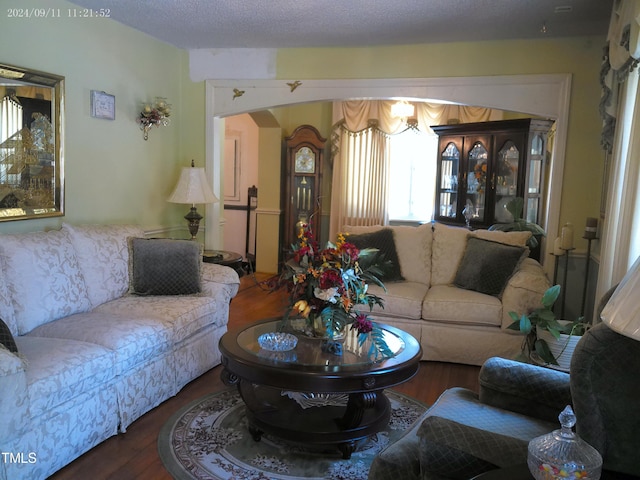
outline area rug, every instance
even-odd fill
[[[336,480],[343,479],[366,480],[371,462],[376,454],[403,434],[427,408],[424,404],[410,397],[391,391],[385,392],[390,401],[392,409],[391,419],[387,428],[363,442],[348,460],[344,460],[338,451],[317,452],[289,444],[276,438],[265,434],[259,442],[254,441],[248,430],[244,404],[236,389],[230,389],[208,395],[189,404],[173,415],[162,428],[158,440],[159,454],[166,468],[176,479],[183,480],[266,480],[323,479]]]

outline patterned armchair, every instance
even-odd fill
[[[640,369],[640,342],[616,333],[603,324],[598,324],[580,339],[573,357],[570,374],[496,357],[490,359],[482,366],[479,377],[480,389],[479,395],[467,389],[453,388],[446,391],[404,437],[381,452],[370,467],[369,480],[416,479],[431,480],[468,479],[488,470],[526,463],[527,447],[530,439],[559,428],[558,415],[567,404],[572,404],[577,417],[577,433],[586,441],[598,449],[603,456],[605,471],[640,476],[640,463],[636,459],[640,448],[640,418],[637,407],[640,389],[637,373]]]

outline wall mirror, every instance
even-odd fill
[[[63,145],[64,77],[0,63],[0,221],[28,219],[64,215],[64,166]]]

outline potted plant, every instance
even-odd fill
[[[521,197],[515,197],[506,204],[506,208],[513,218],[513,222],[503,223],[497,223],[490,226],[487,230],[496,230],[508,232],[511,231],[530,231],[532,234],[527,243],[528,247],[533,251],[535,251],[539,245],[539,239],[547,234],[542,227],[534,223],[529,222],[522,217],[524,206],[524,199]]]
[[[584,317],[580,317],[573,321],[557,320],[552,308],[560,293],[560,285],[553,285],[543,295],[540,307],[528,313],[520,315],[515,312],[508,312],[514,322],[507,328],[519,331],[525,334],[522,346],[522,351],[526,358],[541,362],[559,370],[568,371],[573,350],[580,336],[589,328],[589,324],[584,321]]]

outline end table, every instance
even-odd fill
[[[203,261],[206,263],[213,263],[231,267],[241,276],[244,274],[242,263],[243,258],[241,254],[234,252],[222,250],[205,250],[203,253]]]

